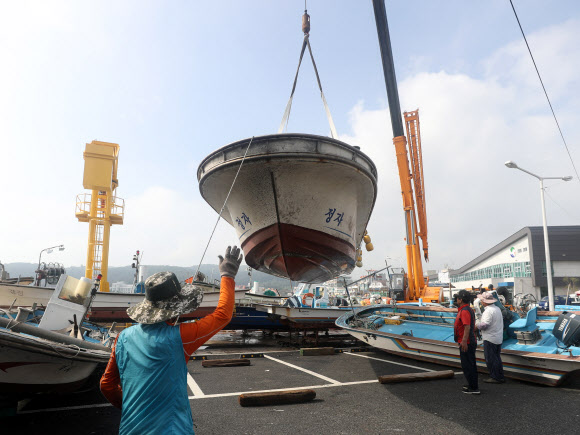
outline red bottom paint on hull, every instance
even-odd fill
[[[281,224],[272,225],[262,229],[249,236],[242,245],[247,264],[254,269],[267,273],[288,278],[296,282],[317,283],[324,282],[344,273],[349,273],[354,269],[356,252],[353,245],[339,238],[320,231],[289,224]]]

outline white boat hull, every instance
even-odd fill
[[[139,303],[144,300],[144,294],[103,292],[97,292],[91,308],[89,318],[94,321],[131,321],[126,314],[126,309]],[[31,307],[34,303],[38,306],[46,306],[54,290],[53,288],[0,284],[0,308],[8,308],[13,305],[15,307]],[[204,298],[198,310],[184,317],[201,317],[214,311],[217,306],[219,299],[219,290],[213,291],[209,290],[204,293]],[[235,301],[240,303],[244,298],[247,290],[235,290]]]
[[[204,159],[198,170],[200,191],[205,200],[219,213],[227,197],[227,203],[222,216],[235,228],[248,264],[255,269],[301,282],[320,283],[353,270],[356,260],[356,249],[360,244],[374,205],[376,194],[376,169],[370,159],[356,148],[327,137],[300,134],[280,134],[252,138],[249,150],[245,153],[250,139],[234,143],[220,149]],[[244,163],[238,174],[242,156]],[[229,192],[235,177],[237,181]]]
[[[340,326],[357,339],[390,353],[419,360],[457,367],[461,367],[458,344],[393,334],[377,331]],[[553,386],[559,385],[571,374],[580,370],[580,358],[546,354],[507,350],[503,349],[501,355],[505,376],[511,378]],[[487,373],[487,369],[482,346],[478,346],[476,352],[478,370]]]
[[[79,388],[94,371],[99,363],[106,363],[109,357],[110,352],[81,349],[49,341],[4,330],[0,332],[0,396],[21,396],[32,393],[61,392],[69,392]]]
[[[348,312],[352,312],[352,308],[340,308],[336,307],[328,308],[315,308],[293,307],[287,307],[274,305],[260,304],[255,304],[256,310],[279,316],[286,320],[291,326],[298,329],[303,328],[336,328],[335,321],[341,316]]]

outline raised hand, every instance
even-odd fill
[[[237,273],[240,265],[244,256],[240,254],[240,249],[234,245],[232,249],[229,245],[225,253],[225,258],[221,256],[218,256],[219,260],[219,270],[222,277],[227,276],[235,279]]]

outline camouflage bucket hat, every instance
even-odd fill
[[[195,311],[201,304],[203,297],[202,289],[198,286],[190,284],[186,284],[181,286],[175,274],[171,272],[159,272],[148,278],[145,283],[145,301],[127,309],[127,313],[132,320],[144,324],[151,324],[165,321],[177,316]]]

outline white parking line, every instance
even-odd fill
[[[366,384],[378,383],[378,379],[348,382],[343,383],[303,368],[272,357],[268,355],[264,355],[264,357],[312,375],[331,383],[329,384],[317,385],[264,390],[254,390],[237,392],[213,394],[204,394],[189,372],[187,374],[187,384],[193,395],[188,397],[191,400],[238,396],[242,394],[278,392],[307,389],[317,389]],[[27,414],[45,412],[52,412],[113,406],[109,403],[96,404],[56,408],[21,411],[17,414]],[[435,370],[420,367],[408,364],[406,364],[349,352],[343,352],[343,354],[356,356],[392,364],[430,372]],[[560,389],[564,390],[578,392],[578,390],[571,390],[564,388]],[[455,372],[456,376],[464,373],[462,372]]]
[[[202,391],[189,372],[187,372],[187,383],[189,388],[194,396],[198,397],[202,397],[206,395],[202,392]]]
[[[416,366],[392,361],[369,356],[363,355],[356,353],[344,352],[343,354],[361,357],[364,358],[380,361],[391,364],[403,366],[413,368],[420,370],[427,371],[431,372],[436,370],[434,370],[420,367]],[[460,371],[458,372],[454,372],[455,375],[460,375],[464,372]]]
[[[330,378],[324,376],[312,371],[303,368],[286,362],[272,357],[268,355],[264,355],[264,357],[271,360],[288,366],[293,368],[304,372],[317,377],[333,384],[340,384],[340,382]]]
[[[296,390],[329,388],[363,384],[378,383],[378,378],[373,380],[359,381],[352,382],[338,383],[318,385],[308,386],[294,387],[277,389],[265,390],[253,390],[241,392],[237,392],[216,394],[209,394],[202,397],[190,396],[189,400],[200,399],[218,398],[220,397],[237,396],[243,394],[245,394],[275,392],[292,391]]]

